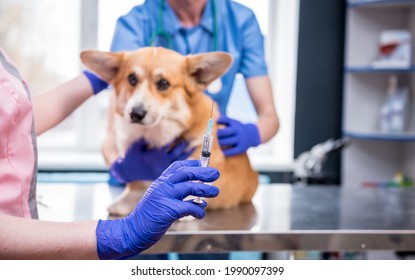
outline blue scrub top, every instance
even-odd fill
[[[254,13],[248,8],[238,3],[228,0],[208,0],[200,22],[197,26],[190,28],[183,27],[167,0],[163,8],[163,31],[170,35],[172,43],[172,49],[184,55],[213,51],[225,51],[233,56],[233,64],[226,74],[222,76],[222,88],[220,92],[215,94],[205,93],[212,97],[219,105],[222,114],[226,114],[226,109],[236,74],[240,73],[246,78],[267,75],[267,68],[264,53],[264,40]],[[144,4],[136,6],[127,14],[119,18],[117,22],[110,51],[134,50],[141,47],[149,46],[153,34],[157,29],[158,20],[160,16],[160,5],[162,0],[146,0]],[[216,1],[217,25],[217,49],[215,50],[213,44],[214,33],[213,26],[214,18],[212,14],[212,1]],[[164,47],[168,47],[166,42],[158,41]]]

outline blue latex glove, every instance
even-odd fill
[[[169,144],[159,149],[155,148],[149,149],[146,141],[141,139],[131,145],[131,146],[127,151],[124,157],[120,157],[111,165],[110,170],[111,175],[115,177],[120,183],[126,183],[141,180],[156,180],[168,166],[175,161],[186,159],[191,155],[194,149],[188,149],[188,144],[186,141],[182,141],[173,147]]]
[[[219,143],[226,157],[240,154],[246,152],[247,149],[251,147],[255,147],[261,144],[261,140],[258,128],[255,124],[243,124],[236,120],[227,117],[223,115],[221,115],[216,123],[227,126],[226,127],[218,130],[218,137]]]
[[[83,73],[87,78],[92,86],[94,95],[95,95],[108,87],[108,83],[101,79],[93,73],[87,70],[83,71]]]
[[[204,182],[211,182],[219,178],[219,173],[216,169],[209,167],[199,167],[199,160],[187,160],[173,163],[157,180],[153,182],[133,211],[130,215],[122,219],[116,220],[99,220],[96,230],[97,244],[97,252],[100,259],[128,258],[145,250],[161,239],[172,223],[182,217],[190,215],[200,219],[204,217],[205,213],[203,209],[207,206],[206,202],[199,204],[193,202],[193,200],[183,201],[189,195],[205,197],[214,197],[218,195],[219,191],[217,187],[193,181],[200,180]]]

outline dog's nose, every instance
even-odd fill
[[[142,121],[146,115],[147,111],[143,108],[141,106],[139,107],[133,107],[130,113],[130,115],[131,121],[137,123]]]

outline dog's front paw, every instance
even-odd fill
[[[144,194],[144,192],[142,191],[131,190],[127,187],[122,194],[118,197],[116,201],[107,208],[108,211],[110,216],[115,217],[124,217],[131,213],[133,211],[137,204]]]

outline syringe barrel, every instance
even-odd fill
[[[209,164],[210,157],[211,153],[212,143],[213,138],[211,135],[207,134],[205,134],[203,138],[202,149],[200,157],[200,166],[203,167],[207,167]]]
[[[203,155],[203,151],[200,157],[200,166],[203,167],[207,167],[209,166],[210,156],[210,154],[208,157]]]
[[[213,138],[212,136],[208,134],[204,134],[203,139],[202,148],[202,152],[209,152],[210,154],[212,147]]]

